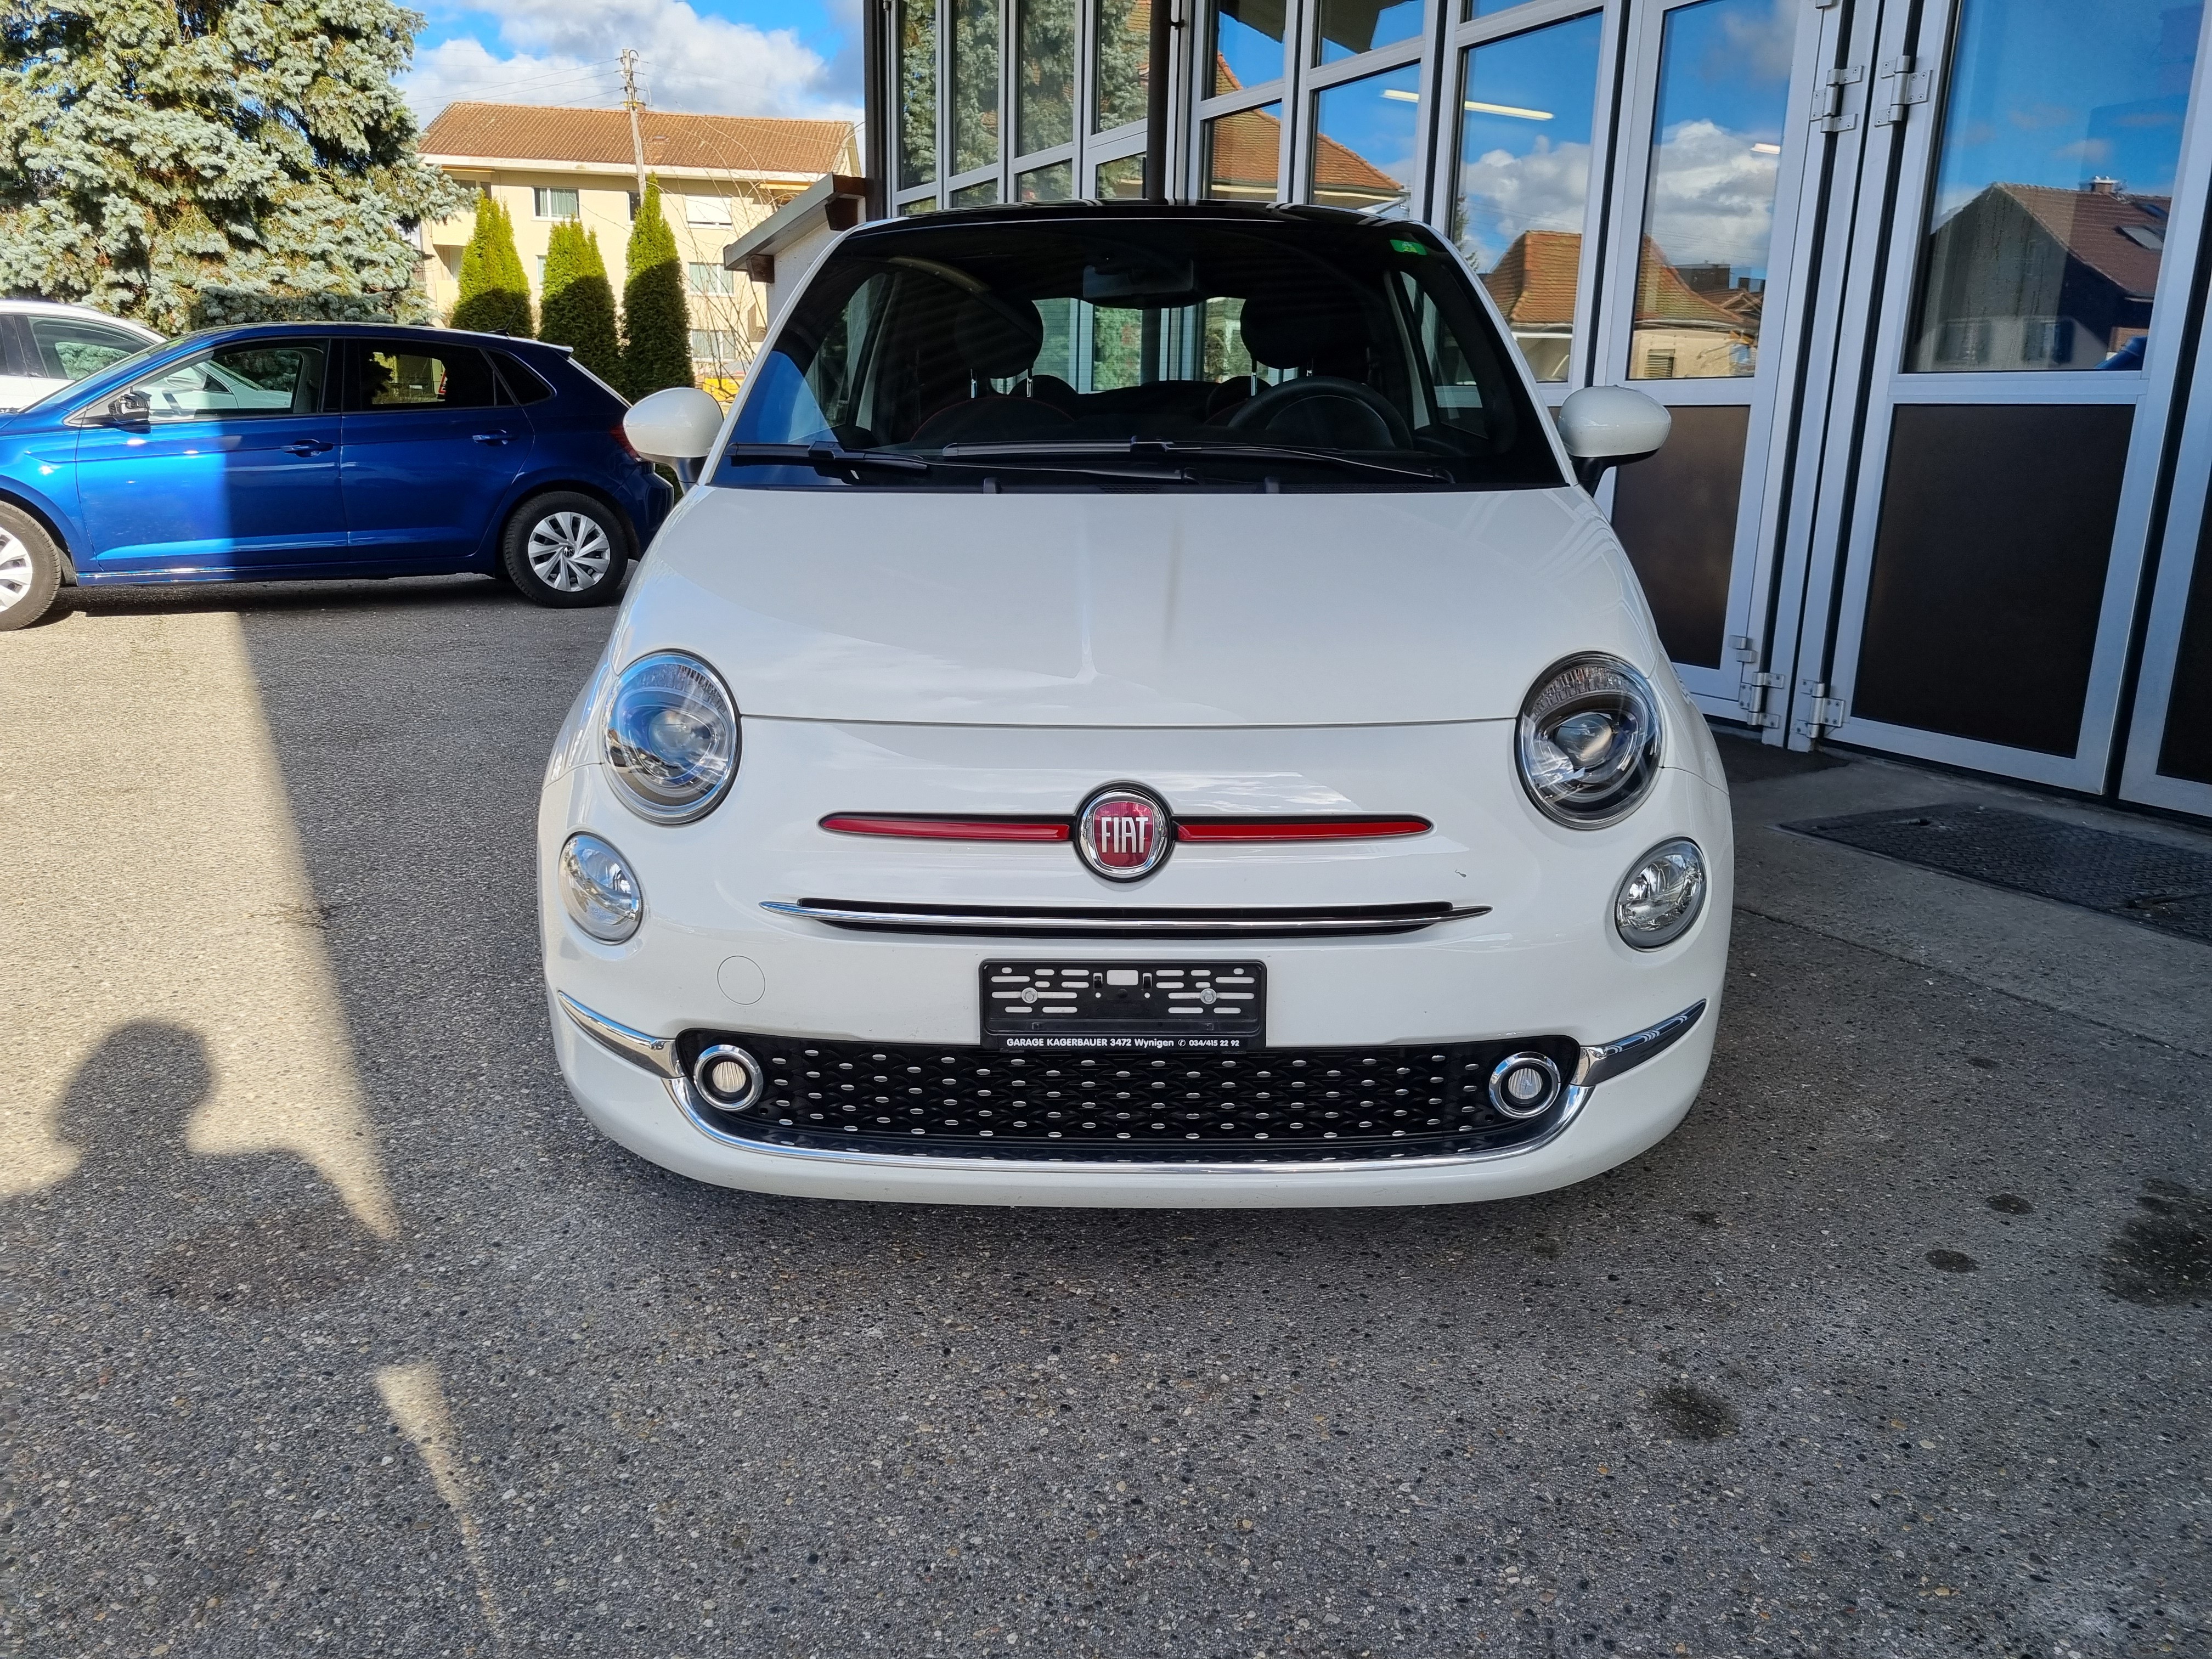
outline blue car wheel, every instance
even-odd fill
[[[28,627],[49,612],[58,592],[62,562],[53,542],[35,519],[15,507],[0,504],[0,632]]]
[[[629,530],[620,515],[595,498],[576,492],[559,491],[538,495],[525,502],[510,519],[503,538],[501,564],[507,578],[526,599],[551,608],[577,608],[610,603],[618,595],[629,556]]]

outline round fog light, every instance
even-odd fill
[[[1617,890],[1614,908],[1617,932],[1632,948],[1645,951],[1663,947],[1686,933],[1700,915],[1709,886],[1702,851],[1692,841],[1677,838],[1651,849],[1632,868]]]
[[[636,932],[643,915],[642,889],[622,855],[609,843],[588,832],[573,835],[562,848],[558,867],[558,883],[566,910],[578,927],[592,938],[612,945],[625,941]]]
[[[703,1050],[691,1066],[691,1080],[709,1104],[726,1111],[741,1111],[755,1104],[762,1092],[763,1073],[757,1061],[745,1050],[733,1044],[715,1044]]]
[[[1507,1056],[1493,1067],[1487,1087],[1492,1105],[1503,1115],[1512,1119],[1530,1119],[1547,1110],[1559,1097],[1562,1081],[1557,1066],[1547,1055],[1534,1052],[1522,1052]]]

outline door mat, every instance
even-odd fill
[[[2075,824],[2027,812],[1969,803],[1953,803],[1786,823],[1779,827],[1954,876],[2134,921],[2160,931],[2212,945],[2212,852]]]

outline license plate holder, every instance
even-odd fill
[[[981,1030],[987,1048],[1052,1052],[1140,1052],[1241,1051],[1265,1047],[1265,965],[1253,961],[1143,963],[1097,960],[986,961],[980,969]]]

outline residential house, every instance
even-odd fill
[[[514,223],[517,246],[537,299],[552,227],[574,218],[595,233],[618,297],[624,282],[624,252],[638,199],[639,151],[645,171],[657,179],[688,278],[695,372],[710,390],[732,391],[762,340],[767,320],[765,298],[743,274],[725,268],[721,251],[732,238],[813,185],[823,174],[858,172],[856,136],[842,122],[640,112],[635,144],[628,111],[461,102],[449,105],[428,125],[419,143],[422,159],[501,201]],[[460,258],[473,224],[466,213],[423,227],[425,280],[432,307],[442,317],[457,300]]]

